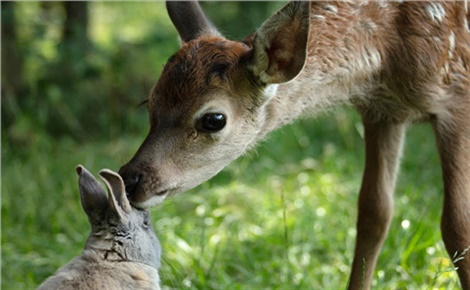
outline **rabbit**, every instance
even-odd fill
[[[91,231],[81,256],[75,258],[58,270],[41,284],[37,290],[51,290],[55,289],[72,290],[79,290],[98,289],[102,290],[135,289],[160,289],[160,279],[158,271],[161,257],[161,245],[150,223],[150,215],[148,211],[136,209],[131,206],[126,195],[124,183],[119,174],[107,169],[101,170],[99,174],[108,189],[108,198],[100,183],[83,166],[78,165],[75,170],[79,176],[79,184],[82,207],[87,215],[91,226]]]

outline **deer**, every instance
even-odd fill
[[[181,39],[180,49],[168,59],[158,80],[148,96],[150,130],[137,152],[119,171],[126,184],[126,189],[133,206],[145,208],[157,205],[169,197],[186,191],[213,177],[227,165],[252,148],[272,131],[286,125],[303,116],[312,116],[321,111],[342,104],[353,106],[360,114],[364,128],[365,166],[358,201],[357,231],[354,256],[348,283],[348,289],[369,289],[380,250],[388,232],[393,213],[393,197],[406,128],[417,122],[430,122],[433,128],[442,170],[444,193],[440,227],[444,244],[449,255],[459,254],[463,257],[454,263],[462,289],[470,289],[470,255],[466,251],[470,244],[470,14],[467,1],[453,2],[350,1],[346,2],[290,2],[270,17],[253,33],[241,40],[227,40],[214,26],[196,1],[179,1],[166,3],[168,14]]]

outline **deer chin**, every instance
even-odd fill
[[[137,208],[142,209],[146,209],[160,204],[163,203],[166,198],[175,194],[177,192],[176,188],[171,190],[163,190],[152,192],[145,192],[134,194],[130,199],[132,205]]]
[[[129,200],[132,205],[137,208],[144,209],[161,204],[168,198],[192,189],[217,174],[223,169],[227,162],[225,161],[211,162],[212,167],[202,166],[197,170],[191,171],[189,170],[185,171],[173,172],[170,174],[171,178],[166,178],[154,172],[147,170],[146,173],[148,177],[141,180],[135,191],[129,194]],[[167,172],[172,170],[167,169]]]

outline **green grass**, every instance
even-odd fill
[[[313,120],[304,120],[276,132],[253,152],[233,163],[212,180],[153,209],[152,218],[163,247],[163,262],[161,273],[163,284],[170,288],[181,289],[342,289],[346,287],[354,246],[357,193],[360,185],[363,163],[363,151],[359,118],[349,111],[340,110]],[[2,146],[2,289],[33,289],[59,267],[80,253],[89,232],[89,225],[80,205],[75,167],[80,162],[95,174],[102,168],[107,167],[116,170],[133,155],[145,135],[146,125],[141,132],[123,133],[81,144],[68,139],[53,140],[40,133],[29,132],[33,136],[20,147],[12,148],[3,137]],[[458,281],[440,237],[439,223],[442,203],[442,185],[438,160],[431,128],[426,125],[415,125],[409,131],[396,192],[394,220],[377,265],[373,283],[373,289],[450,289],[458,287]]]

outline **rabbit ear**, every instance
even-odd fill
[[[131,207],[128,199],[126,195],[125,186],[123,181],[120,175],[108,169],[104,169],[99,172],[101,178],[105,183],[108,189],[109,193],[109,201],[112,208],[122,217],[123,214],[127,214],[131,212]]]
[[[101,220],[102,217],[108,206],[106,193],[104,189],[101,184],[97,181],[91,173],[81,165],[76,166],[76,171],[79,176],[79,185],[81,201],[82,206],[89,219],[93,227],[95,221]]]

